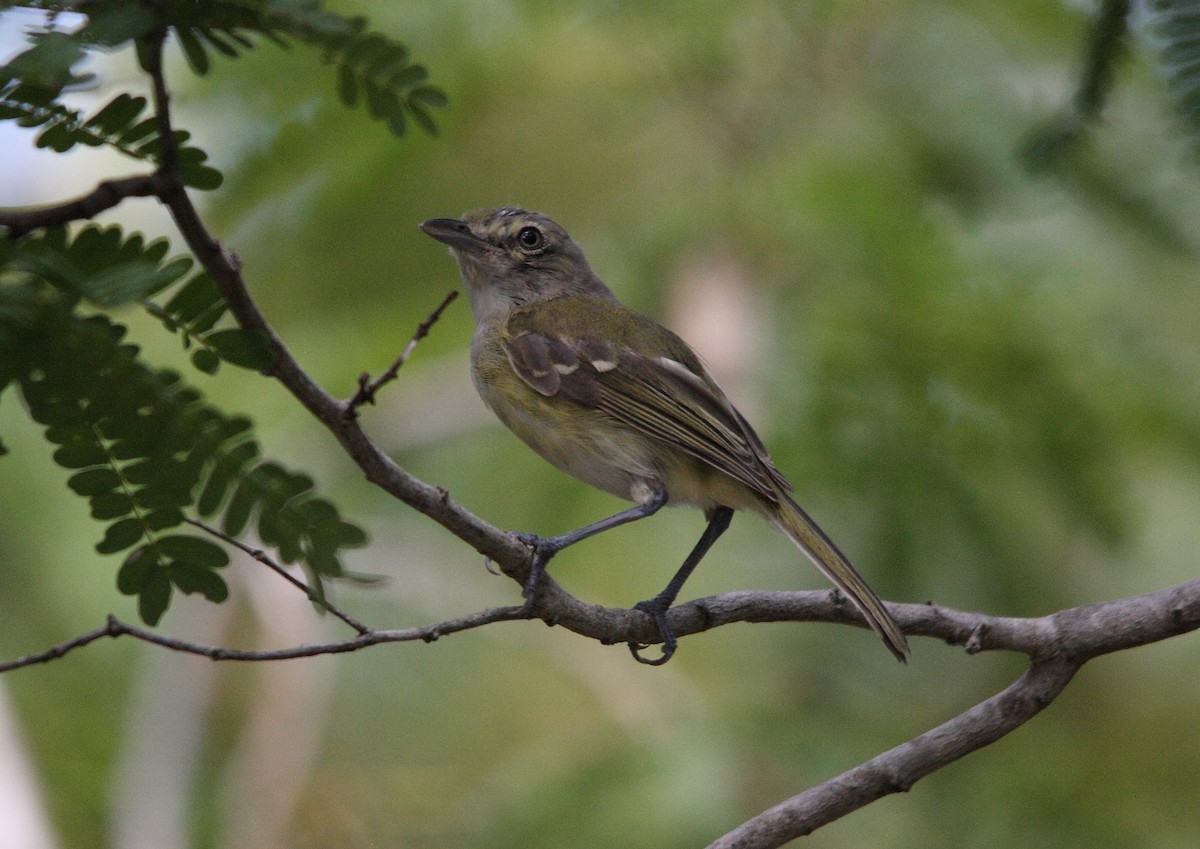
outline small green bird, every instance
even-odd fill
[[[763,444],[685,342],[660,324],[626,307],[592,271],[579,245],[555,221],[536,213],[509,207],[469,212],[461,219],[432,219],[419,225],[426,234],[448,245],[459,267],[477,325],[471,345],[472,380],[485,403],[519,438],[556,467],[597,488],[636,503],[633,508],[554,538],[519,534],[536,552],[524,593],[529,604],[547,561],[563,548],[612,527],[652,515],[665,505],[691,505],[704,510],[709,526],[664,591],[634,607],[654,617],[664,642],[660,658],[641,657],[642,644],[629,644],[638,661],[657,665],[669,660],[677,644],[665,615],[690,573],[729,524],[735,509],[753,510],[790,538],[855,605],[892,653],[903,662],[908,651],[906,638],[881,601],[832,541],[788,495],[794,488],[774,466]]]

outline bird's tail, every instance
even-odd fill
[[[906,638],[879,598],[839,549],[802,508],[781,492],[778,504],[767,510],[767,518],[792,540],[839,590],[847,596],[897,659],[904,663],[909,650]]]

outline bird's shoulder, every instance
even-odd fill
[[[654,320],[611,298],[586,295],[574,295],[531,303],[514,310],[508,318],[503,335],[509,344],[523,337],[534,336],[550,340],[560,355],[572,350],[578,359],[598,362],[602,373],[608,363],[619,364],[641,359],[655,361],[664,358],[674,361],[705,382],[709,382],[705,369],[697,356],[680,337]]]

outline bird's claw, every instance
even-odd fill
[[[655,666],[663,665],[670,660],[677,648],[677,640],[666,618],[667,607],[658,599],[648,599],[635,604],[633,609],[648,614],[654,619],[662,638],[662,648],[660,656],[656,658],[646,658],[641,653],[650,645],[631,641],[627,644],[633,657],[640,663]]]
[[[533,555],[528,576],[525,581],[522,592],[524,603],[522,609],[524,613],[529,613],[532,609],[537,587],[549,561],[562,547],[554,538],[544,538],[534,533],[522,532],[510,532],[510,535],[532,549]]]

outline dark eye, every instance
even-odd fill
[[[540,249],[545,246],[545,239],[542,233],[538,228],[532,226],[528,226],[521,229],[517,235],[517,241],[520,247],[528,251],[532,251]]]

